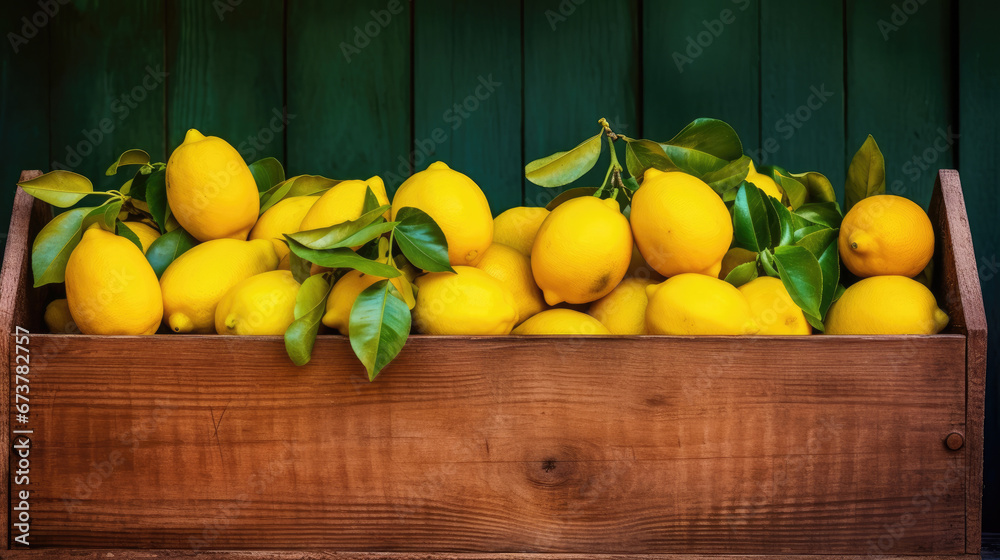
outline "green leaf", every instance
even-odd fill
[[[358,219],[326,227],[289,234],[288,237],[309,248],[319,250],[343,247],[358,247],[373,238],[392,229],[392,225],[386,226],[383,215],[391,208],[388,204],[362,214]],[[363,238],[368,235],[372,236]]]
[[[115,224],[115,233],[120,236],[132,242],[141,251],[143,251],[142,243],[136,234],[119,220],[117,220]]]
[[[797,180],[805,186],[807,194],[806,199],[806,203],[825,202],[836,202],[836,194],[832,184],[826,176],[818,172],[806,172],[802,173],[792,173],[788,175]]]
[[[800,207],[794,211],[796,215],[813,224],[818,224],[835,229],[840,227],[841,222],[843,218],[839,206],[836,202],[821,202],[819,203],[808,203]]]
[[[809,249],[799,246],[781,246],[774,249],[774,258],[776,262],[779,276],[792,299],[805,313],[820,317],[820,308],[822,301],[822,270],[818,260]]]
[[[833,300],[839,280],[840,272],[840,267],[838,247],[838,229],[825,228],[809,234],[797,241],[796,245],[808,249],[817,259],[820,265],[822,276],[820,284],[821,294],[821,299],[817,316],[821,319],[825,317],[826,312]]]
[[[756,261],[751,261],[739,265],[732,269],[724,280],[737,288],[753,280],[758,277],[758,269]]]
[[[411,313],[400,292],[387,280],[381,280],[365,289],[356,299],[351,310],[349,325],[350,341],[353,350],[368,372],[369,381],[373,381],[376,377],[401,351],[408,337],[411,325]]]
[[[116,231],[116,224],[123,204],[123,200],[117,199],[119,200],[112,200],[112,202],[104,207],[102,228],[107,231],[114,232]]]
[[[805,312],[803,312],[805,318],[810,325],[815,329],[820,332],[825,332],[825,327],[821,319],[810,314]]]
[[[776,220],[777,226],[777,235],[772,237],[772,239],[778,238],[777,245],[787,245],[794,242],[794,223],[791,214],[782,202],[772,197],[766,197],[768,202],[772,208],[773,214],[769,213],[769,216]]]
[[[111,176],[115,175],[119,167],[131,165],[147,165],[150,161],[150,157],[148,153],[139,149],[130,149],[120,155],[117,161],[112,164],[106,171],[106,176]]]
[[[719,169],[704,175],[700,178],[722,196],[729,191],[737,189],[741,183],[745,180],[749,172],[749,167],[751,160],[748,156],[742,156]]]
[[[284,170],[280,162],[276,159],[272,157],[268,157],[249,164],[249,168],[254,178],[259,192],[263,193],[285,180]]]
[[[57,207],[66,208],[73,206],[89,194],[102,194],[108,196],[114,196],[107,193],[93,191],[93,186],[89,179],[76,173],[62,170],[55,170],[28,181],[18,183],[19,186],[32,196]]]
[[[759,189],[744,181],[737,192],[734,204],[734,244],[738,247],[757,252],[761,251],[772,246],[771,227],[768,211],[770,204],[766,202],[768,197]]]
[[[401,273],[393,267],[389,265],[361,257],[349,248],[340,248],[325,250],[312,249],[303,245],[286,235],[291,252],[305,260],[320,266],[331,268],[352,268],[361,272],[385,278],[393,278]]]
[[[311,276],[312,267],[312,263],[301,257],[293,252],[289,252],[290,265],[290,269],[293,274],[294,279],[301,284],[302,283]]]
[[[525,168],[525,177],[534,184],[544,187],[559,187],[570,183],[578,179],[592,169],[598,160],[602,149],[602,132],[586,140],[571,150],[564,152],[558,152],[547,157],[530,162]]]
[[[286,198],[298,196],[308,196],[323,193],[342,181],[314,175],[301,175],[290,178],[275,185],[261,194],[261,202],[260,215],[277,203]]]
[[[454,272],[449,260],[447,240],[441,229],[431,217],[420,209],[409,207],[405,207],[396,212],[395,218],[399,222],[395,229],[394,238],[402,252],[413,265],[428,272]]]
[[[152,242],[146,252],[146,258],[159,278],[170,264],[185,252],[198,244],[198,240],[182,228],[179,227],[162,235]]]
[[[323,274],[318,274],[305,279],[302,283],[297,294],[294,315],[295,319],[286,330],[284,337],[287,354],[295,365],[302,366],[309,362],[322,317],[325,311],[327,299],[332,287]]]
[[[637,180],[633,177],[627,177],[622,180],[622,184],[623,184],[625,188],[632,192],[634,192],[639,188],[639,184]]]
[[[793,242],[796,242],[810,234],[822,230],[829,229],[828,226],[819,224],[814,224],[795,230],[793,237]]]
[[[677,166],[668,158],[660,145],[650,140],[630,140],[626,141],[626,166],[630,175],[636,178],[642,178],[648,169],[656,169],[662,171],[671,171],[678,170]]]
[[[838,230],[829,228],[824,228],[801,237],[802,238],[794,244],[806,248],[818,258],[820,257],[830,244],[837,244]]]
[[[845,188],[845,212],[849,212],[853,205],[865,198],[876,195],[884,194],[886,183],[884,158],[874,138],[869,135],[862,146],[854,156],[849,167]]]
[[[744,151],[737,133],[728,123],[720,120],[708,118],[699,118],[689,124],[670,140],[664,143],[664,150],[670,155],[670,150],[665,146],[696,152],[704,153],[717,159],[729,162],[743,157]]]
[[[373,191],[370,186],[366,187],[366,191],[362,209],[362,215],[366,214],[374,210],[380,206],[380,203],[376,195]]]
[[[65,282],[65,268],[71,253],[82,237],[84,219],[92,212],[96,211],[103,216],[103,211],[98,208],[75,208],[62,213],[54,217],[37,235],[32,246],[32,272],[34,279],[34,288],[47,284]]]
[[[166,232],[166,222],[167,218],[170,214],[167,198],[165,176],[165,170],[159,170],[150,174],[145,184],[145,199],[149,207],[151,216],[159,227],[161,232]]]
[[[773,254],[770,249],[758,253],[758,261],[767,276],[777,277],[779,276],[776,263],[775,263]]]

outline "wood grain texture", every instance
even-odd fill
[[[601,554],[476,553],[379,553],[357,552],[301,551],[216,551],[196,552],[188,550],[129,550],[48,549],[44,550],[24,550],[0,551],[0,557],[11,560],[105,560],[110,557],[119,560],[761,560],[765,558],[775,560],[815,560],[819,558],[834,558],[838,560],[869,560],[872,556],[860,555],[844,555],[830,556],[778,554],[765,556],[747,555]],[[980,560],[980,555],[879,555],[879,560]]]
[[[277,338],[170,337],[108,338],[42,335],[32,338],[33,360],[46,363],[31,392],[36,402],[34,536],[36,546],[150,548],[192,546],[202,549],[289,548],[384,551],[719,553],[812,552],[859,553],[901,519],[913,521],[885,553],[958,553],[964,550],[965,488],[965,454],[948,451],[942,443],[948,432],[965,430],[964,336],[800,339],[654,338],[607,339],[415,337],[376,383],[368,383],[343,337],[322,337],[309,367],[292,368]],[[808,368],[775,371],[771,359],[778,354],[811,355]],[[925,510],[918,495],[940,483],[940,498]]]
[[[895,0],[847,0],[847,42],[846,46],[847,92],[847,121],[845,169],[868,135],[874,135],[885,157],[887,192],[907,197],[926,207],[937,170],[953,167],[955,139],[948,134],[957,132],[956,116],[952,114],[951,1],[924,2],[914,14],[906,15]]]
[[[494,215],[521,203],[523,174],[521,164],[521,2],[517,0],[471,3],[455,0],[432,0],[418,4],[414,11],[414,129],[413,162],[418,172],[437,160],[443,160],[453,168],[470,176],[485,191]]]
[[[845,174],[844,161],[844,36],[843,3],[838,1],[804,2],[793,0],[765,0],[760,3],[761,140],[754,144],[747,137],[745,147],[758,164],[776,164],[794,172],[813,170],[826,174],[838,192],[838,200],[842,199]]]
[[[981,545],[983,468],[983,439],[984,405],[986,382],[987,326],[977,262],[959,176],[955,170],[943,170],[939,172],[931,203],[931,215],[935,224],[936,240],[943,266],[939,268],[937,293],[942,294],[954,327],[967,336],[966,365],[967,370],[966,423],[967,427],[965,452],[968,467],[967,478],[967,553],[978,553]]]
[[[635,137],[642,137],[639,109],[640,86],[639,37],[640,14],[637,0],[611,2],[525,3],[523,14],[524,46],[524,163],[570,149],[601,131],[598,119],[606,117],[616,132]],[[561,191],[557,188],[543,188],[524,180],[523,199],[526,206],[545,206]],[[607,145],[594,169],[571,186],[598,186],[605,175],[609,164]],[[618,159],[624,165],[624,145],[618,147]]]
[[[201,0],[177,0],[166,3],[166,34],[167,64],[170,74],[167,91],[168,117],[167,128],[168,146],[171,151],[182,142],[188,129],[196,128],[206,135],[221,137],[233,145],[249,163],[269,156],[284,159],[285,134],[283,86],[283,7],[281,2],[205,2]]]
[[[289,107],[302,109],[304,114],[290,123],[288,134],[288,175],[317,174],[340,179],[365,179],[376,174],[384,178],[391,193],[410,173],[410,155],[413,148],[411,128],[411,31],[412,3],[401,0],[368,0],[353,2],[332,2],[325,0],[288,0],[288,47],[287,86]]]
[[[105,175],[106,168],[125,150],[135,148],[146,150],[155,161],[165,161],[164,129],[166,88],[163,26],[165,1],[161,0],[144,0],[124,3],[107,0],[63,4],[60,13],[52,19],[52,46],[50,103],[52,163],[42,169],[65,168],[80,173],[92,181],[98,191],[120,187],[128,178],[126,172],[110,178]]]
[[[959,163],[972,236],[975,241],[977,261],[988,324],[992,327],[988,333],[987,382],[985,434],[989,434],[984,449],[987,466],[984,479],[983,525],[986,530],[1000,531],[1000,417],[1000,227],[996,224],[1000,212],[1000,197],[991,186],[1000,172],[1000,95],[1000,74],[991,70],[1000,58],[1000,43],[994,39],[990,22],[1000,18],[1000,4],[985,2],[962,2],[957,5],[960,33],[958,38],[959,84],[959,115],[962,137],[959,143]]]
[[[665,142],[694,119],[702,117],[718,118],[731,124],[740,136],[745,151],[750,152],[760,144],[760,74],[759,3],[751,0],[712,0],[696,2],[668,1],[643,2],[643,137]]]

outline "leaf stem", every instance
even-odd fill
[[[620,175],[622,168],[618,160],[614,144],[614,140],[619,137],[610,129],[606,119],[602,118],[599,122],[604,128],[604,132],[607,138],[611,159],[607,174],[598,189],[593,196],[600,197],[603,195],[605,189],[609,183],[609,179]]]

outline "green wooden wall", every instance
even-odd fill
[[[488,194],[495,213],[514,205],[544,205],[553,194],[522,180],[524,162],[563,149],[596,132],[599,116],[627,135],[665,140],[693,118],[710,115],[734,124],[751,156],[795,170],[821,170],[841,189],[848,159],[869,133],[875,134],[886,157],[890,188],[927,205],[936,169],[958,167],[962,172],[991,328],[989,358],[986,528],[1000,532],[1000,420],[997,413],[1000,391],[1000,226],[1000,201],[995,184],[1000,167],[1000,48],[994,31],[1000,5],[988,0],[614,0],[414,0],[6,0],[0,4],[0,22],[8,41],[0,50],[0,128],[2,139],[0,224],[6,224],[19,170],[62,165],[91,177],[101,188],[112,185],[101,173],[124,148],[141,147],[163,161],[191,126],[229,140],[250,160],[273,155],[283,161],[289,174],[314,173],[340,178],[382,175],[392,189],[415,168],[441,158],[474,178]]]

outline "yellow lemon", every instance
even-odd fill
[[[631,278],[625,278],[618,286],[607,295],[591,304],[588,313],[602,323],[612,334],[621,335],[635,335],[646,334],[646,311],[648,303],[646,287],[657,282],[651,279]]]
[[[69,309],[68,299],[56,299],[48,304],[44,313],[44,320],[51,333],[56,334],[75,334],[80,332],[73,319]]]
[[[935,240],[932,225],[924,210],[917,204],[903,197],[892,195],[879,195],[866,198],[855,204],[843,219],[838,240],[838,247],[841,259],[850,271],[861,278],[882,275],[916,276],[924,269],[933,256]]]
[[[750,304],[739,290],[723,280],[696,273],[684,273],[672,277],[660,284],[648,286],[646,290],[649,301],[646,314],[647,327],[649,334],[686,335],[731,335],[754,334],[758,328],[753,322]]]
[[[283,335],[294,319],[294,311],[296,298],[300,285],[293,277],[291,271],[275,270],[255,275],[241,281],[232,287],[220,301],[215,311],[215,329],[218,334],[241,335]]]
[[[518,311],[519,317],[525,319],[540,312],[546,308],[545,302],[541,291],[535,283],[532,272],[529,258],[515,249],[499,243],[495,242],[485,252],[482,259],[476,266],[498,280],[512,292]]]
[[[739,287],[740,291],[748,301],[754,319],[759,329],[757,334],[764,335],[807,335],[813,332],[802,311],[791,298],[780,279],[772,277],[759,277]]]
[[[718,276],[721,279],[725,279],[733,269],[742,264],[755,261],[758,253],[737,247],[733,247],[725,254],[722,260],[720,272]]]
[[[66,265],[65,280],[68,308],[81,333],[93,335],[147,335],[156,333],[162,318],[164,307],[155,273],[140,249],[126,239],[99,228],[86,230],[80,242],[72,252]]]
[[[249,240],[262,239],[268,239],[272,241],[279,259],[283,259],[290,252],[284,238],[284,234],[291,234],[300,231],[300,226],[306,214],[319,199],[319,196],[297,196],[281,200],[263,213],[249,234]]]
[[[335,329],[343,335],[349,335],[350,314],[356,299],[366,288],[385,278],[365,273],[355,270],[351,270],[337,280],[327,301],[325,314],[322,319],[322,324]],[[400,293],[404,294],[403,277],[397,277],[389,280]]]
[[[171,154],[166,166],[166,187],[168,203],[172,214],[183,228],[200,241],[227,238],[244,240],[257,220],[259,211],[259,194],[253,175],[239,153],[230,144],[218,137],[206,137],[196,130],[192,129],[187,132],[183,143]]]
[[[230,289],[241,281],[264,272],[275,270],[279,261],[270,240],[243,241],[231,239],[218,239],[199,244],[182,254],[167,267],[160,280],[164,305],[164,318],[172,331],[180,333],[215,333],[215,317],[218,304]]]
[[[504,211],[493,220],[494,224],[493,242],[503,244],[511,247],[525,255],[530,256],[535,237],[541,224],[550,213],[547,209],[540,207],[516,207]]]
[[[160,237],[160,232],[141,222],[126,221],[122,223],[138,237],[143,249],[144,254],[147,252],[152,242]]]
[[[539,228],[531,254],[531,262],[534,279],[542,291],[547,304],[555,305],[561,302],[576,304],[592,302],[608,294],[624,277],[631,259],[633,240],[627,219],[621,214],[618,202],[612,199],[599,199],[593,196],[585,196],[568,200],[554,209]]]
[[[514,297],[510,290],[486,272],[470,266],[454,266],[455,273],[445,272],[424,274],[416,279],[418,289],[416,306],[413,313],[414,323],[419,331],[426,334],[445,335],[507,335],[518,321],[518,312]]]
[[[388,198],[382,178],[374,176],[365,181],[357,180],[342,181],[323,193],[307,212],[301,221],[298,231],[305,231],[327,227],[349,221],[358,219],[361,215],[364,208],[364,202],[368,188],[372,190],[380,206],[389,204]]]
[[[721,269],[721,261],[732,243],[733,229],[730,214],[719,195],[700,179],[680,172],[663,172],[649,168],[644,175],[644,181],[633,197],[630,217],[632,229],[640,252],[650,266],[664,276],[669,277],[683,273],[697,273],[717,277]]]
[[[749,163],[749,173],[745,180],[763,191],[771,197],[775,198],[781,202],[783,197],[783,192],[772,177],[760,173],[756,170],[752,161]]]
[[[486,196],[474,181],[462,173],[452,170],[443,162],[435,162],[425,170],[414,174],[402,184],[394,195],[392,209],[392,219],[395,220],[400,209],[406,207],[418,208],[428,214],[442,230],[447,240],[449,258],[451,265],[462,265],[475,266],[493,241],[494,223]]]
[[[658,282],[666,279],[656,271],[646,262],[638,248],[633,242],[632,256],[626,274],[626,278],[635,278],[647,280],[654,280]]]
[[[849,287],[831,307],[825,321],[826,333],[834,335],[873,335],[936,334],[947,326],[949,319],[947,314],[938,307],[934,295],[923,284],[903,276],[876,276],[861,280]]]
[[[569,309],[548,309],[529,318],[511,332],[516,335],[611,335],[611,331],[599,321],[590,315]]]

